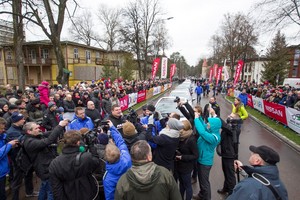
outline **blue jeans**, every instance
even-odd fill
[[[40,190],[39,193],[38,200],[51,200],[55,199],[53,197],[52,191],[49,180],[45,180],[41,182]]]
[[[181,174],[183,173],[177,172],[178,174],[180,190],[180,192],[183,200],[184,198],[184,192],[186,192],[186,198],[184,199],[188,200],[191,200],[193,195],[193,193],[191,181],[191,173]]]

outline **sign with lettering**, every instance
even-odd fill
[[[264,110],[266,115],[286,125],[287,125],[287,120],[286,115],[285,106],[283,106],[279,104],[274,103],[264,100]]]

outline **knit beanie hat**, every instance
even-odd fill
[[[178,130],[178,131],[184,128],[184,126],[182,122],[174,118],[170,118],[167,123],[168,127],[171,129]]]
[[[134,125],[130,122],[129,123],[128,121],[124,123],[122,127],[123,129],[123,134],[126,136],[131,136],[136,134],[136,130]]]
[[[151,111],[152,112],[156,111],[155,110],[155,107],[154,106],[150,104],[150,105],[147,106],[147,110]]]
[[[100,133],[98,136],[98,138],[99,144],[106,145],[107,145],[109,140],[108,135],[104,133]]]
[[[23,119],[24,117],[21,113],[17,112],[14,112],[11,117],[12,124],[13,123],[15,123]]]
[[[55,102],[51,102],[51,100],[48,104],[48,108],[50,109],[51,107],[56,105]]]

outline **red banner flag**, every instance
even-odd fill
[[[170,69],[170,82],[172,82],[172,77],[174,76],[176,68],[176,64],[171,64]]]
[[[218,85],[219,80],[221,80],[222,72],[223,67],[222,66],[218,68],[217,77],[216,85]]]
[[[212,80],[213,71],[213,67],[211,68],[210,69],[209,82],[210,84]]]
[[[157,58],[153,60],[152,69],[152,80],[154,80],[157,72],[158,70],[158,66],[160,62],[160,58]]]
[[[218,79],[217,78],[218,64],[214,64],[213,69],[213,75],[214,79]]]
[[[240,72],[241,74],[244,63],[243,60],[239,60],[238,63],[236,70],[235,76],[234,79],[234,87],[235,87],[240,77]]]

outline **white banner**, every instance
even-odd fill
[[[264,106],[263,99],[253,96],[252,95],[253,107],[257,110],[258,110],[263,113],[265,113],[264,108]]]
[[[159,94],[158,89],[158,87],[153,87],[153,96]]]
[[[161,68],[161,78],[167,78],[167,74],[168,62],[168,58],[167,57],[163,57],[162,59]]]
[[[290,128],[298,133],[300,133],[300,111],[297,110],[292,108],[286,107],[286,114],[288,127],[290,127]]]
[[[234,90],[234,97],[238,97],[239,96],[241,92],[238,90]]]
[[[131,107],[135,105],[136,103],[137,105],[137,101],[138,93],[132,93],[128,95],[129,99],[129,101],[128,99],[129,103],[128,107]]]
[[[158,86],[158,93],[161,93],[161,86]]]

